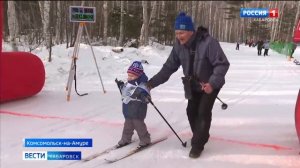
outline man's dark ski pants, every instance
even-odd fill
[[[211,94],[207,94],[203,92],[193,92],[193,98],[189,100],[188,99],[187,114],[188,118],[192,132],[193,132],[193,136],[191,141],[192,147],[197,148],[204,149],[204,146],[207,142],[209,138],[209,130],[211,125],[212,115],[212,109],[216,98],[220,90],[221,89],[215,89]]]

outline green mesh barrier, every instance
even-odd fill
[[[270,44],[270,48],[275,51],[286,56],[290,56],[292,51],[293,45],[293,43],[292,42],[286,43],[287,42],[282,42],[274,41],[276,42],[271,42]]]

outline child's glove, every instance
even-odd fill
[[[120,80],[119,81],[116,77],[115,81],[117,84],[120,89],[124,84],[124,82]]]

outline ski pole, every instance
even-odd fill
[[[154,104],[150,98],[147,98],[148,100],[153,106],[160,115],[171,129],[180,141],[181,141],[182,145],[182,146],[186,147],[187,143],[188,142],[183,142],[181,139],[171,126],[164,117]]]
[[[118,86],[118,88],[120,92],[121,96],[122,94],[122,93],[121,89],[118,84],[118,82],[119,82],[117,78],[116,77],[115,81]]]
[[[216,98],[222,103],[221,108],[224,110],[226,110],[228,106],[226,103],[225,103],[217,96]],[[200,84],[203,88],[204,84],[202,81]]]
[[[228,105],[222,101],[218,96],[217,98],[222,104],[222,109],[225,110],[227,109]]]

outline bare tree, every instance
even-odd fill
[[[57,7],[56,14],[57,17],[56,18],[56,25],[55,34],[56,32],[55,42],[56,44],[60,44],[61,42],[62,37],[61,36],[62,33],[61,32],[62,23],[61,22],[62,18],[61,5],[61,1],[56,1],[57,5],[56,3]]]
[[[196,13],[198,10],[197,9],[198,5],[197,7],[198,1],[191,1],[193,2],[188,2],[192,5],[191,9],[192,13],[191,11],[192,20],[195,22],[197,16]]]
[[[50,46],[50,34],[49,30],[50,16],[49,17],[50,7],[51,1],[39,1],[40,10],[41,10],[42,19],[43,27],[43,31],[46,43],[46,47],[49,48]]]
[[[151,32],[149,33],[153,36],[154,34],[153,33],[156,29],[157,31],[157,27],[151,27],[150,29],[151,23],[153,26],[153,24],[157,19],[157,13],[158,5],[157,1],[152,1],[151,4],[152,8],[149,20],[148,26]]]
[[[209,20],[208,29],[211,34],[213,30],[212,28],[213,24],[212,17],[212,1],[210,1],[209,10]]]
[[[16,45],[16,36],[17,36],[19,31],[18,26],[19,28],[16,12],[16,1],[10,1],[6,2],[8,3],[7,17],[8,17],[8,26],[10,38],[10,41],[13,51],[18,51],[18,49]]]
[[[66,48],[70,47],[69,46],[69,38],[70,40],[69,35],[69,28],[70,26],[68,16],[66,12],[64,14],[65,19],[64,24],[65,22],[65,30],[66,44]],[[68,2],[64,2],[64,9],[68,8],[67,7]]]
[[[103,34],[103,44],[106,45],[107,45],[107,40],[108,24],[108,8],[107,10],[108,6],[108,2],[106,1],[104,1],[103,6],[103,17],[104,15],[103,19],[104,17],[103,23],[104,21]]]
[[[149,30],[148,23],[149,21],[147,7],[148,9],[148,1],[142,1],[143,11],[143,24],[141,29],[140,38],[140,46],[144,45],[148,45],[148,34]]]
[[[120,46],[122,46],[124,38],[124,1],[121,1],[121,7],[120,22],[120,32],[118,44]]]
[[[281,7],[281,11],[280,9],[281,13],[279,21],[279,27],[278,25],[277,29],[279,32],[281,29],[281,27],[284,15],[284,9],[286,6],[286,2],[283,2],[282,6]]]
[[[279,2],[278,0],[278,4],[277,8],[279,9],[279,17],[277,22],[274,23],[276,23],[275,25],[275,29],[273,33],[274,34],[274,38],[272,39],[276,39],[281,40],[279,34],[283,17],[284,13],[283,12],[285,6],[285,2]]]
[[[195,22],[197,25],[202,25],[203,27],[204,23],[203,10],[203,3],[205,2],[201,1],[197,4],[198,8],[197,6],[198,11],[197,14],[200,15]]]
[[[217,17],[216,19],[217,13],[215,9],[214,11],[216,12],[213,12],[213,19],[212,20],[210,32],[213,37],[216,37],[216,23]],[[213,6],[213,9],[217,8]]]
[[[151,4],[151,8],[152,8],[149,20],[149,27],[150,25],[152,22],[152,21],[156,19],[157,15],[156,16],[157,12],[157,3],[158,5],[157,1],[152,1]]]
[[[176,11],[179,11],[183,8],[181,6],[182,2],[180,1],[176,1]],[[164,0],[163,2],[165,2]]]
[[[278,22],[272,22],[271,33],[271,41],[274,41],[275,39],[276,32],[276,28],[278,24]],[[276,1],[274,5],[274,6],[276,9],[278,5],[278,1]]]
[[[166,2],[164,1],[161,2],[160,14],[165,18],[166,18]],[[161,33],[158,35],[161,35],[161,39],[164,41],[164,45],[166,42],[166,37],[165,33]],[[166,29],[166,23],[165,22],[161,22],[161,29]],[[165,32],[162,30],[160,30],[160,32]]]
[[[49,49],[49,54],[48,61],[50,62],[52,61],[51,56],[51,37],[49,28],[50,18],[50,9],[51,1],[39,1],[40,11],[42,16],[43,30],[43,34],[46,44],[46,48]]]
[[[223,40],[221,41],[227,41],[228,27],[228,22],[230,22],[226,19],[224,19],[225,25],[225,30],[224,28],[222,32],[223,34],[222,38]]]

